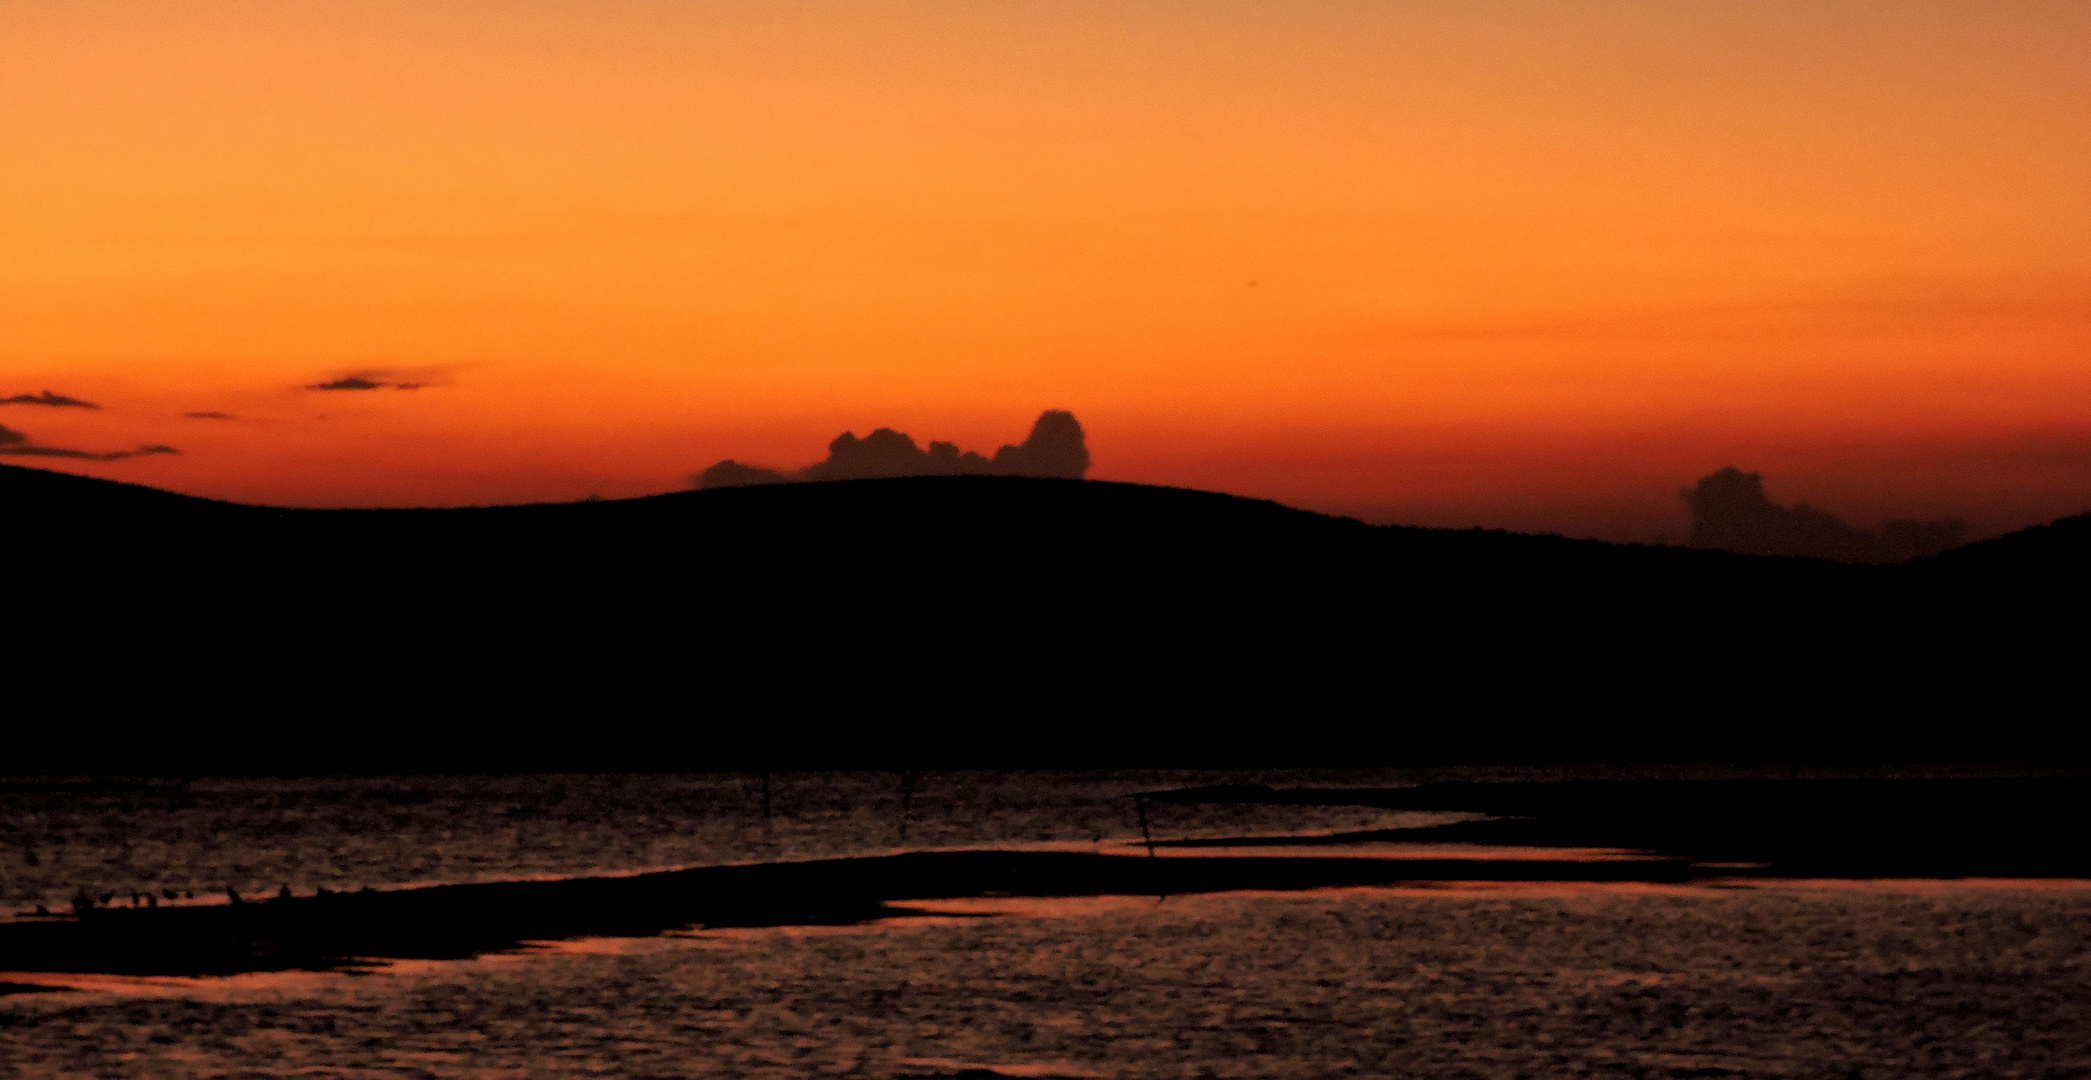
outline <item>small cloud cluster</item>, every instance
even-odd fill
[[[1715,471],[1680,493],[1692,512],[1693,524],[1689,545],[1751,554],[1817,558],[1866,563],[1896,562],[1932,555],[1966,542],[1966,522],[1951,520],[1926,522],[1899,520],[1882,522],[1877,530],[1864,530],[1805,503],[1789,508],[1772,503],[1764,493],[1762,475],[1728,467]]]
[[[0,426],[0,455],[12,456],[57,458],[96,461],[112,461],[144,456],[179,453],[176,449],[162,444],[144,445],[130,451],[96,452],[64,448],[40,446],[34,443],[23,433]]]
[[[387,389],[412,391],[446,380],[450,369],[441,367],[406,369],[367,369],[342,373],[332,378],[306,385],[304,389],[311,391],[369,391]]]
[[[382,389],[386,384],[358,376],[353,375],[309,385],[305,389],[319,391],[358,391]]]
[[[883,427],[860,439],[852,433],[844,433],[831,442],[827,459],[794,473],[747,465],[730,459],[719,462],[691,479],[698,489],[789,482],[884,478],[933,475],[1001,475],[1081,479],[1091,464],[1082,427],[1070,412],[1049,409],[1038,418],[1024,442],[1001,447],[991,458],[960,449],[951,442],[934,441],[924,450],[909,435]]]
[[[184,418],[216,420],[233,420],[238,418],[230,414],[216,411],[193,411],[184,414]]]
[[[23,393],[0,399],[0,405],[26,405],[52,407],[64,407],[94,409],[99,408],[96,404],[68,396],[58,394],[46,389],[40,394]]]
[[[731,459],[725,459],[706,469],[691,479],[694,487],[705,488],[751,486],[789,482],[793,477],[779,471],[743,464]]]
[[[309,385],[305,389],[316,391],[363,391],[383,389],[408,390],[418,390],[427,384],[419,382],[388,382],[380,381],[361,375],[350,375],[336,379]]]

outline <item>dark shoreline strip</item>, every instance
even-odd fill
[[[1361,807],[1483,815],[1474,819],[1416,828],[1370,830],[1313,838],[1251,836],[1158,841],[1156,847],[1286,847],[1398,842],[1493,847],[1628,850],[1699,864],[1763,864],[1771,877],[1860,879],[1926,877],[2091,878],[2091,848],[2077,841],[2091,825],[2091,779],[2073,774],[2016,777],[1870,778],[1597,779],[1546,781],[1447,781],[1402,788],[1273,788],[1246,784],[1139,793],[1151,818],[1158,807],[1234,804]]]
[[[208,975],[295,969],[327,970],[393,959],[459,959],[516,948],[526,941],[595,936],[650,936],[676,928],[849,924],[909,913],[894,906],[905,902],[1001,896],[1171,895],[1245,890],[1282,891],[1449,880],[1512,881],[1687,881],[1691,866],[1677,861],[1590,862],[1565,860],[1401,859],[1326,857],[1232,857],[1152,859],[1142,856],[1058,852],[948,851],[859,858],[701,868],[629,876],[467,884],[349,893],[214,906],[95,910],[80,918],[53,918],[0,924],[0,970],[71,974]]]

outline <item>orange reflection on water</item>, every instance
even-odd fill
[[[1250,844],[1241,846],[1155,847],[1156,858],[1364,858],[1390,860],[1538,861],[1602,863],[1646,861],[1667,861],[1664,855],[1619,848],[1579,847],[1504,846],[1455,843],[1450,844],[1369,842],[1267,846]],[[1132,840],[1125,845],[1145,853],[1144,844]]]
[[[99,973],[0,972],[0,982],[47,987],[56,992],[111,994],[129,997],[195,997],[258,991],[302,992],[329,984],[334,980],[368,972],[372,968],[361,968],[354,971],[321,972],[300,970],[201,976],[145,976]]]

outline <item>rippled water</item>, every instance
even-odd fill
[[[171,791],[0,791],[0,908],[11,914],[41,902],[56,911],[80,888],[94,894],[173,889],[205,896],[232,886],[247,895],[288,884],[295,890],[617,872],[675,866],[854,854],[914,847],[1052,842],[1097,843],[1139,836],[1131,792],[1209,783],[1338,784],[1361,786],[1397,781],[1394,772],[1150,772],[1096,773],[923,773],[908,787],[896,773],[776,774],[770,780],[770,815],[764,816],[762,778],[757,774],[203,779]],[[1170,836],[1387,827],[1446,819],[1445,815],[1400,814],[1361,808],[1237,806],[1157,807],[1151,825]]]
[[[751,930],[570,943],[471,961],[401,964],[362,974],[292,974],[208,980],[74,980],[74,991],[0,995],[0,1076],[721,1076],[1312,1077],[2062,1076],[2091,1072],[2091,886],[1975,883],[1731,888],[1569,886],[927,904],[936,914],[848,928]],[[894,774],[773,777],[767,820],[758,776],[208,780],[174,792],[18,792],[0,795],[0,887],[10,908],[69,897],[74,889],[335,887],[630,870],[658,866],[888,850],[901,845],[903,780]],[[906,846],[1115,843],[1139,835],[1127,793],[1195,783],[1375,784],[1399,775],[1286,773],[926,774],[908,797]],[[1176,836],[1384,827],[1420,819],[1356,809],[1156,807],[1157,833]]]
[[[539,954],[417,965],[365,976],[300,975],[0,999],[0,1067],[27,1076],[951,1076],[982,1067],[1007,1076],[1189,1077],[1460,1076],[2062,1076],[2091,1070],[2091,892],[2074,888],[1930,887],[1719,890],[1593,888],[1442,893],[1377,891],[1016,904],[994,917],[904,920],[848,929],[750,931],[627,942],[591,942]]]

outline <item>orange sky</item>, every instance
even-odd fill
[[[1206,486],[1391,520],[1500,524],[1638,539],[1683,529],[1676,488],[1724,463],[1765,471],[1774,498],[1807,499],[1854,518],[1960,514],[1991,530],[2091,508],[2091,4],[2057,3],[1283,3],[703,4],[661,1],[84,5],[14,0],[0,14],[0,394],[50,390],[100,402],[102,410],[0,406],[0,423],[47,445],[103,450],[166,442],[183,453],[95,464],[8,458],[224,497],[308,505],[462,503],[660,492],[722,456],[790,467],[815,460],[835,432],[886,425],[984,450],[1018,438],[1041,408],[1071,408],[1089,428],[1098,477]],[[357,371],[428,384],[416,391],[314,392],[301,387]]]

